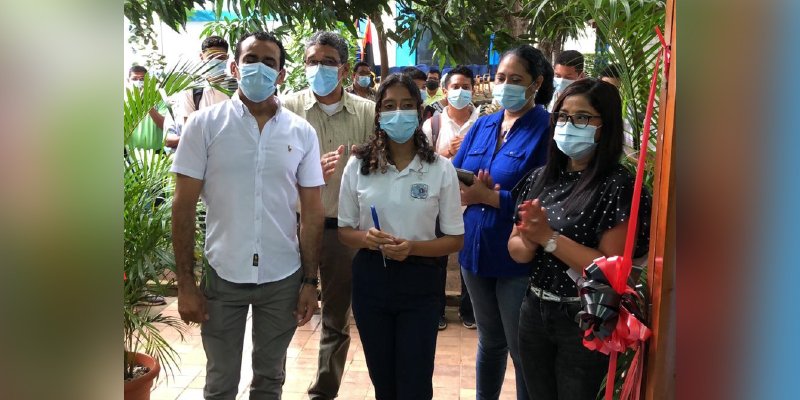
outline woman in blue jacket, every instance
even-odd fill
[[[467,205],[464,215],[465,232],[463,248],[458,255],[466,285],[472,299],[479,336],[476,365],[476,383],[477,399],[498,399],[502,387],[509,350],[515,367],[517,399],[528,399],[517,344],[520,308],[528,285],[529,266],[516,263],[509,255],[507,242],[514,223],[515,204],[510,192],[527,172],[546,163],[550,114],[544,109],[553,96],[553,70],[540,51],[526,44],[506,52],[502,57],[495,77],[493,97],[503,108],[495,113],[478,119],[466,136],[453,162],[455,167],[472,171],[478,176],[471,186],[461,185],[462,204]]]

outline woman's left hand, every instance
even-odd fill
[[[382,251],[387,258],[398,261],[402,261],[406,259],[409,255],[411,250],[411,242],[405,239],[395,239],[395,244],[385,244],[381,246]]]
[[[533,243],[537,243],[544,246],[551,236],[552,238],[553,230],[549,225],[546,208],[542,207],[539,199],[532,200],[524,201],[519,207],[520,221],[518,225],[518,229],[521,235],[527,240]]]
[[[495,195],[500,189],[500,185],[494,183],[488,171],[483,170],[479,170],[472,185],[468,186],[460,182],[459,181],[461,192],[461,201],[462,205],[482,204],[491,204],[491,197]]]

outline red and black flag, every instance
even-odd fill
[[[368,17],[367,23],[366,30],[362,45],[361,57],[361,61],[366,62],[370,67],[371,70],[375,65],[374,60],[372,41],[372,32],[370,20]]]

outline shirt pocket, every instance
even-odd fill
[[[510,150],[503,150],[496,155],[493,171],[501,171],[507,174],[528,173],[522,169],[524,169],[527,158],[527,151],[523,150],[514,149]]]
[[[476,171],[482,167],[483,158],[487,151],[487,147],[480,147],[468,150],[466,155],[463,160],[461,168],[467,170],[472,171]]]

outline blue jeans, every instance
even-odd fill
[[[583,332],[573,318],[580,309],[580,302],[564,303],[541,300],[529,292],[521,308],[519,330],[519,344],[523,362],[523,370],[530,398],[546,400],[592,400],[596,398],[602,381],[607,372],[609,357],[597,351],[592,351],[583,346],[582,340]]]
[[[508,355],[510,351],[515,370],[517,400],[527,400],[528,396],[519,355],[518,334],[520,308],[527,289],[529,280],[527,276],[498,278],[478,276],[462,268],[463,277],[471,298],[479,337],[476,361],[476,388],[477,400],[495,400],[499,398],[505,374]]]

